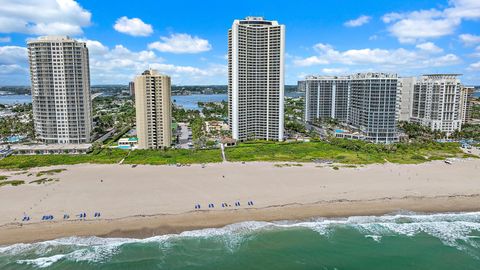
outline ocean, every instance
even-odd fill
[[[122,239],[90,237],[71,237],[31,244],[18,244],[0,247],[0,269],[116,269],[315,269],[393,269],[480,269],[480,212],[467,213],[424,214],[410,213],[400,213],[376,217],[370,216],[329,219],[314,219],[306,221],[260,222],[243,222],[216,229],[206,229],[186,232],[179,234],[152,237],[145,239]]]

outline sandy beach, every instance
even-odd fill
[[[301,219],[358,215],[380,215],[397,211],[442,212],[480,211],[480,160],[476,159],[455,160],[451,166],[440,161],[414,165],[387,164],[350,167],[339,165],[339,171],[331,167],[310,163],[299,166],[279,166],[285,163],[227,163],[185,166],[159,166],[101,165],[85,164],[32,169],[22,175],[17,171],[0,171],[0,175],[10,176],[8,180],[24,180],[26,184],[14,187],[10,186],[0,187],[0,244],[38,241],[70,236],[149,237],[153,235],[172,233],[201,228],[218,227],[237,222],[253,220],[264,221]],[[45,177],[59,180],[43,184],[28,184],[37,179],[36,172],[60,168],[67,170]],[[54,215],[54,221],[41,221],[42,215]],[[76,215],[85,212],[88,216],[82,221]],[[23,215],[27,215],[32,219],[27,222],[22,222]],[[101,212],[101,218],[94,218],[94,212]],[[70,219],[63,220],[64,213],[70,215]],[[201,210],[195,209],[195,204],[201,204]],[[221,208],[222,203],[226,203],[230,206]],[[211,202],[216,208],[207,208]],[[248,205],[247,201],[252,201],[254,205]]]

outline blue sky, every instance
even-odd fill
[[[339,75],[365,71],[395,72],[402,76],[419,75],[425,73],[461,73],[464,84],[480,84],[480,0],[426,0],[404,1],[371,0],[315,1],[300,0],[292,1],[257,0],[229,1],[165,1],[23,0],[0,0],[0,85],[29,85],[26,39],[49,34],[65,34],[86,41],[90,51],[92,84],[125,84],[144,69],[151,67],[171,76],[174,84],[181,85],[204,84],[226,84],[226,68],[227,32],[234,19],[250,16],[262,16],[286,25],[286,84],[294,84],[307,74]]]

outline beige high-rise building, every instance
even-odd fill
[[[80,42],[65,36],[46,36],[28,41],[28,54],[30,66],[31,87],[35,132],[38,140],[47,143],[77,144],[90,142],[90,135],[92,128],[92,109],[90,91],[89,55],[85,42]]]
[[[466,124],[472,120],[472,111],[473,105],[472,101],[474,97],[473,95],[476,89],[472,86],[463,86],[462,88],[460,100],[461,105],[460,112],[463,125],[464,124]]]
[[[402,77],[398,79],[398,85],[400,93],[400,104],[399,102],[400,107],[398,110],[398,121],[410,121],[412,109],[414,85],[415,85],[417,78],[415,77]]]
[[[172,139],[171,119],[171,81],[169,76],[161,74],[154,70],[150,70],[143,71],[142,75],[137,76],[134,81],[135,87],[136,125],[139,149],[156,149],[170,147]]]
[[[462,98],[461,100],[462,86],[457,74],[430,74],[422,76],[414,85],[411,117],[411,121],[428,127],[432,130],[436,130],[450,134],[457,130],[461,130],[462,122]]]

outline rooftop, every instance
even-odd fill
[[[234,21],[234,25],[237,24],[246,25],[255,27],[270,26],[277,26],[279,25],[277,21],[273,21],[265,20],[263,17],[259,16],[247,16],[245,19],[237,20]]]
[[[41,36],[35,39],[28,40],[27,44],[28,43],[43,42],[55,41],[54,42],[70,41],[68,42],[77,41],[72,38],[68,36],[62,35],[52,35],[50,36]]]

